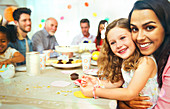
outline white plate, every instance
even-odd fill
[[[58,61],[56,60],[47,60],[46,63],[46,65],[51,65],[51,63]]]
[[[97,61],[91,60],[91,65],[97,66]]]
[[[90,75],[97,75],[98,69],[91,69],[84,71],[85,74]]]
[[[71,68],[80,67],[81,65],[81,63],[69,64],[61,64],[51,63],[52,66],[59,68]]]
[[[18,71],[26,72],[26,65],[20,65],[22,66],[17,66],[15,70]]]

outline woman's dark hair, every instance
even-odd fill
[[[17,35],[18,37],[17,27],[14,25],[6,25],[7,30],[8,28],[9,35],[9,39],[8,40],[13,43],[15,43],[18,38]]]
[[[131,11],[129,15],[129,17],[128,19],[130,24],[131,17],[134,10],[139,10],[148,9],[153,10],[161,23],[164,29],[165,33],[165,35],[164,40],[160,46],[153,54],[156,59],[158,66],[158,82],[160,89],[162,86],[162,75],[164,68],[166,65],[168,58],[170,54],[170,11],[169,13],[170,9],[170,2],[167,0],[142,0],[135,2],[134,6]]]
[[[96,45],[100,45],[101,36],[100,29],[99,29],[101,24],[105,24],[106,22],[109,23],[105,20],[101,20],[99,23],[98,28],[98,32],[96,38]]]
[[[6,34],[7,39],[9,42],[10,36],[7,28],[3,26],[0,26],[0,32],[3,32],[1,33]]]

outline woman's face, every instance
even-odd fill
[[[104,29],[105,25],[104,24],[100,24],[99,28],[100,34],[103,29]]]
[[[162,27],[161,23],[154,12],[154,11],[147,9],[143,9],[145,10],[134,10],[131,17],[130,23],[130,27],[132,31],[132,39],[133,39],[140,50],[140,52],[144,55],[150,55],[156,51],[160,46],[162,43],[164,39],[165,34],[163,26]]]
[[[134,43],[131,37],[131,33],[126,29],[117,27],[112,28],[110,31],[109,31],[107,35],[107,39],[109,43],[109,45],[113,53],[117,56],[123,59],[126,59],[134,53],[135,49],[136,48]]]

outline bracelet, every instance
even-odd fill
[[[102,88],[106,88],[105,87],[101,82],[99,78],[97,78],[99,82],[99,86]]]
[[[94,84],[93,91],[93,96],[95,99],[100,98],[95,95],[96,88],[100,88],[102,87],[96,84],[95,86]]]

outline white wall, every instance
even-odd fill
[[[88,18],[90,21],[90,25],[91,25],[90,29],[90,33],[96,35],[97,35],[97,30],[99,21],[105,19],[105,18],[109,18],[109,23],[113,21],[115,19],[122,17],[127,17],[133,5],[136,0],[15,0],[21,8],[21,6],[26,6],[32,10],[32,16],[31,14],[32,22],[32,29],[30,33],[28,34],[30,38],[31,38],[34,33],[39,30],[43,28],[41,27],[40,29],[40,24],[42,25],[45,23],[41,22],[42,19],[46,19],[49,17],[53,17],[57,19],[59,24],[58,29],[55,35],[60,45],[69,45],[75,35],[81,32],[80,25],[79,23],[82,18]],[[88,7],[87,8],[84,4],[86,2],[90,3]],[[70,4],[73,8],[69,9],[68,10],[67,6]],[[59,18],[63,16],[65,16],[64,17],[63,21]],[[98,15],[96,17],[92,14],[95,13]]]

